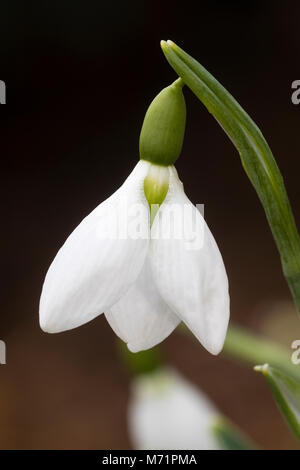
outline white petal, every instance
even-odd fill
[[[126,342],[130,351],[135,352],[148,349],[156,345],[165,339],[176,327],[181,321],[170,309],[159,294],[154,282],[149,261],[147,259],[138,278],[134,284],[122,298],[105,314],[108,321],[115,332],[124,342]]]
[[[191,203],[185,194],[174,167],[170,171],[170,186],[169,191],[154,220],[151,232],[150,257],[155,281],[162,296],[171,308],[186,324],[207,350],[213,354],[218,354],[222,349],[226,334],[229,318],[229,305],[228,282],[226,273],[221,254],[213,237],[201,214]],[[173,222],[169,212],[173,213]]]
[[[179,449],[186,450],[190,449],[203,450],[218,450],[219,446],[211,430],[214,423],[219,418],[220,414],[214,406],[203,393],[182,377],[177,372],[170,369],[158,369],[152,373],[141,375],[135,378],[132,384],[128,413],[129,423],[129,432],[134,448],[140,450],[159,449],[166,450]]]
[[[100,205],[82,221],[69,237],[57,254],[49,269],[45,279],[40,302],[40,325],[43,330],[49,332],[58,332],[74,328],[88,322],[118,301],[135,281],[139,274],[144,262],[148,250],[149,240],[149,208],[144,193],[143,183],[149,164],[145,162],[139,162],[131,174],[118,191]]]

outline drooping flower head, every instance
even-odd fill
[[[210,353],[218,354],[223,346],[229,318],[228,282],[222,258],[216,243],[200,212],[189,200],[178,177],[174,164],[180,153],[185,129],[186,111],[181,78],[160,93],[151,104],[146,114],[140,137],[140,160],[121,187],[109,198],[94,209],[75,229],[58,252],[47,273],[43,287],[40,304],[40,323],[43,330],[52,333],[68,330],[84,324],[104,312],[109,323],[119,337],[125,341],[132,352],[148,349],[162,341],[183,321]]]

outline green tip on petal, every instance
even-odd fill
[[[162,90],[155,98],[150,105],[146,113],[140,136],[140,142],[139,146],[140,152],[140,158],[155,164],[167,166],[174,164],[180,154],[182,147],[185,129],[186,119],[186,109],[185,100],[182,91],[184,83],[180,77],[170,85]]]

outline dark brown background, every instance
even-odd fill
[[[52,1],[2,2],[0,21],[0,78],[7,83],[7,105],[1,107],[2,275],[2,306],[0,336],[7,344],[7,366],[0,366],[0,448],[130,448],[126,427],[126,412],[129,378],[118,359],[115,337],[102,315],[91,323],[73,331],[51,336],[43,333],[38,326],[38,302],[44,275],[58,248],[81,219],[120,185],[138,159],[138,137],[144,114],[151,99],[175,77],[159,49],[159,39],[172,39],[199,60],[228,88],[261,127],[274,152],[285,179],[296,217],[300,221],[299,180],[300,160],[299,124],[300,108],[291,104],[291,81],[299,79],[300,5],[297,1],[262,1],[158,2],[148,1],[112,2],[67,0]],[[233,321],[270,335],[265,319],[270,319],[269,303],[290,298],[281,273],[279,259],[261,207],[242,169],[237,153],[223,132],[190,91],[186,90],[188,117],[185,144],[177,166],[189,197],[196,203],[204,203],[206,218],[220,246],[229,275],[232,304],[231,316]],[[208,392],[222,410],[264,448],[296,448],[297,444],[277,411],[264,380],[248,367],[222,357],[213,358],[194,340],[176,333],[162,345],[166,358],[192,381]],[[299,325],[290,327],[296,317],[294,313],[279,318],[279,327],[288,348],[291,340],[300,337]]]

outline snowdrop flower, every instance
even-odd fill
[[[141,133],[140,142],[141,159],[121,187],[109,198],[93,210],[71,234],[57,254],[49,269],[44,282],[40,303],[40,325],[45,332],[54,333],[75,328],[93,319],[103,312],[116,334],[125,341],[132,352],[148,349],[161,342],[183,321],[210,353],[218,354],[223,346],[229,318],[229,306],[228,283],[223,261],[215,240],[200,213],[187,197],[173,164],[180,154],[184,134],[186,113],[181,80],[179,79],[160,93],[154,100],[147,111]]]
[[[128,411],[129,434],[134,448],[140,450],[148,450],[152,449],[161,450],[179,449],[184,450],[219,450],[219,444],[212,428],[219,418],[219,413],[205,395],[182,377],[175,370],[161,368],[152,373],[138,376],[133,380]]]

